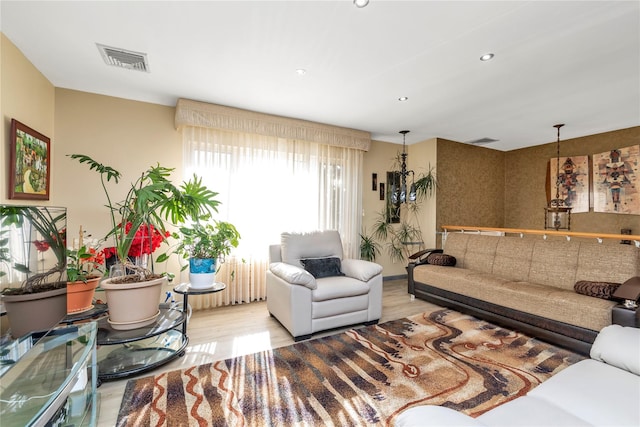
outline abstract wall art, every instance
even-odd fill
[[[594,212],[601,212],[640,215],[640,145],[616,149],[593,155]]]

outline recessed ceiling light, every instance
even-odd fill
[[[402,102],[407,101],[408,99],[408,97],[404,96],[400,97],[397,99]]]
[[[296,73],[300,76],[304,76],[306,73],[307,72],[306,69],[299,68],[301,69],[296,69]]]
[[[494,54],[492,53],[489,53],[482,55],[480,58],[481,61],[488,61],[494,58]]]
[[[367,6],[369,4],[369,0],[353,0],[353,4],[357,7],[359,8],[363,8]]]

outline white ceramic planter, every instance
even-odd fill
[[[189,272],[190,287],[193,289],[207,289],[212,287],[215,281],[215,273],[193,273]]]
[[[134,329],[152,324],[156,319],[159,314],[159,306],[162,287],[166,282],[166,277],[161,277],[150,281],[119,284],[112,283],[116,278],[105,279],[100,285],[105,291],[109,314],[108,322],[113,329],[122,330]]]

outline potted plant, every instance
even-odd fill
[[[99,243],[85,239],[82,227],[80,227],[78,243],[74,240],[72,247],[67,249],[67,314],[75,314],[87,311],[93,308],[93,298],[95,291],[104,274],[104,264],[105,260],[103,251],[98,250]]]
[[[392,198],[388,194],[386,205],[383,211],[379,213],[378,218],[374,224],[373,236],[381,241],[385,241],[388,254],[392,261],[405,261],[415,250],[415,245],[421,246],[423,241],[419,218],[421,203],[432,196],[438,186],[436,175],[431,165],[427,172],[420,174],[414,184],[416,191],[416,200],[402,205],[398,201],[395,205],[391,200]],[[392,211],[397,213],[399,217],[398,223],[390,222],[390,215]],[[400,159],[398,154],[394,167],[397,171]]]
[[[122,268],[122,275],[104,280],[100,286],[104,289],[109,309],[109,322],[114,329],[133,329],[153,323],[159,313],[158,307],[162,286],[166,281],[166,275],[153,272],[153,260],[149,258],[154,250],[169,237],[166,225],[183,223],[189,218],[195,218],[208,213],[220,203],[215,199],[216,193],[207,189],[195,174],[192,179],[177,186],[168,179],[173,169],[158,165],[149,167],[131,184],[123,201],[114,204],[105,184],[109,181],[119,182],[121,175],[117,170],[96,161],[90,157],[82,154],[72,154],[71,158],[88,165],[90,169],[99,173],[102,187],[106,196],[112,227],[105,238],[113,238],[115,255]],[[137,247],[141,248],[138,257],[130,257],[130,252]]]
[[[66,209],[58,207],[34,206],[0,205],[0,259],[2,268],[0,268],[0,282],[3,288],[2,299],[6,308],[13,338],[17,338],[34,331],[48,330],[62,320],[66,314],[66,281],[64,277],[66,266]],[[16,287],[11,285],[21,283]]]
[[[198,218],[190,225],[184,225],[179,228],[179,242],[175,251],[188,260],[190,285],[193,288],[204,288],[211,287],[214,283],[216,273],[219,267],[219,263],[224,262],[224,258],[230,254],[231,249],[237,247],[239,243],[240,235],[235,226],[228,222],[218,221],[210,222],[210,216],[206,215],[202,218]],[[186,264],[183,269],[187,268]]]
[[[380,253],[380,249],[379,244],[375,241],[373,237],[369,235],[365,231],[360,234],[360,255],[361,259],[373,262],[375,262],[376,256]]]

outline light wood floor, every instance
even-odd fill
[[[188,324],[189,343],[185,355],[155,370],[141,375],[145,376],[157,374],[164,371],[180,369],[214,361],[293,344],[293,340],[289,333],[267,312],[266,301],[228,306],[194,312]],[[412,301],[407,292],[407,283],[406,279],[383,282],[383,309],[381,323],[428,311],[436,307],[430,303],[416,299]],[[115,426],[123,393],[128,379],[116,380],[118,381],[105,382],[99,387],[100,403],[97,426]],[[346,328],[315,334],[313,338],[341,332]]]

